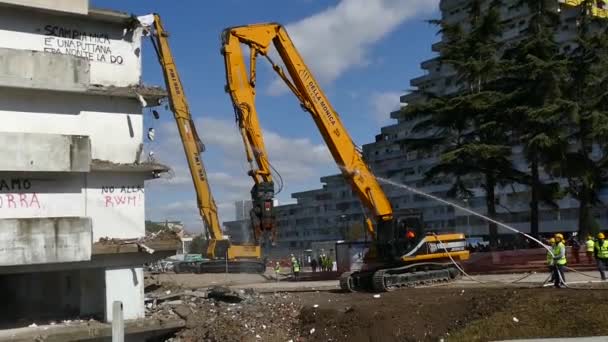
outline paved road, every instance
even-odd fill
[[[549,273],[534,273],[530,274],[514,274],[484,275],[474,276],[471,278],[464,277],[454,282],[446,284],[438,284],[439,286],[458,287],[493,287],[516,286],[540,287],[549,277]],[[337,280],[328,280],[326,281],[296,282],[288,281],[271,281],[252,283],[248,284],[244,283],[231,285],[234,288],[253,288],[259,291],[267,290],[272,291],[295,291],[318,290],[325,290],[338,289],[339,285]],[[598,276],[597,272],[593,272],[575,273],[570,272],[566,273],[566,280],[572,288],[593,286],[595,287],[600,286],[608,288],[608,282],[602,283],[596,277]]]
[[[196,288],[222,285],[234,288],[252,288],[262,292],[271,291],[303,291],[330,290],[339,288],[337,280],[295,282],[286,280],[276,281],[269,275],[247,274],[169,274],[154,275],[153,282],[170,282],[188,288]],[[530,274],[475,275],[471,279],[464,277],[454,282],[441,285],[451,287],[490,287],[521,286],[540,287],[548,277],[549,273],[534,273]],[[599,285],[598,272],[586,272],[580,273],[566,272],[566,281],[573,287],[599,286],[608,288],[608,282]]]

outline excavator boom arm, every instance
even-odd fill
[[[217,207],[212,195],[205,168],[201,156],[204,149],[196,130],[179,75],[168,41],[168,34],[164,29],[160,17],[155,13],[154,18],[154,32],[153,41],[163,73],[167,90],[169,94],[169,103],[175,119],[186,156],[197,197],[197,204],[203,221],[212,240],[224,240],[218,216]]]
[[[284,28],[280,24],[268,23],[228,28],[223,33],[223,51],[225,58],[227,74],[227,89],[230,93],[235,108],[243,114],[241,122],[249,136],[257,138],[248,140],[254,149],[264,156],[266,152],[255,108],[255,86],[251,76],[247,74],[245,63],[241,50],[241,44],[247,45],[254,56],[258,54],[266,57],[271,61],[274,69],[300,101],[303,108],[309,112],[342,173],[348,180],[366,208],[373,213],[377,221],[391,221],[393,212],[390,202],[355,145],[340,119],[338,114],[333,108],[309,69],[304,62]],[[282,68],[272,62],[268,55],[272,43],[284,63],[291,80],[287,77]],[[368,223],[368,228],[373,234],[373,226]]]

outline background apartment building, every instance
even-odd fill
[[[294,194],[297,204],[277,207],[279,230],[279,254],[282,249],[301,250],[311,248],[316,241],[362,238],[361,234],[356,234],[363,221],[362,207],[340,174],[320,178],[323,188]],[[444,198],[453,181],[448,177],[438,177],[429,182],[423,182],[424,173],[437,163],[438,152],[425,152],[408,149],[402,140],[414,137],[412,130],[415,123],[404,118],[398,110],[389,114],[396,122],[381,129],[374,142],[363,145],[363,155],[375,174],[393,181],[411,186],[428,193]],[[488,234],[487,223],[475,216],[395,187],[383,185],[395,209],[410,208],[420,210],[423,214],[427,228],[438,232],[447,231],[461,231],[472,237],[481,237]],[[454,93],[457,89],[454,72],[449,66],[441,65],[436,57],[420,63],[425,75],[410,80],[413,91],[401,96],[400,101],[403,106],[425,100],[419,91],[431,92],[438,95]],[[529,204],[530,194],[525,186],[514,184],[504,187],[498,187],[496,192],[499,202],[497,207],[498,219],[525,232],[529,232]],[[578,202],[568,197],[558,202],[560,210],[540,206],[540,232],[571,232],[577,230]],[[501,9],[501,18],[505,29],[501,41],[508,43],[524,38],[530,15],[526,6],[514,6],[520,0],[505,0]],[[576,30],[575,13],[579,9],[560,7],[562,23],[556,38],[564,50],[573,49]],[[463,22],[466,18],[470,0],[441,0],[440,7],[442,19],[449,23]],[[473,198],[458,204],[483,214],[486,212],[484,192],[480,187],[480,179],[468,179],[474,194]],[[527,171],[527,166],[520,146],[513,146],[513,162],[517,169]],[[603,226],[608,223],[608,217],[606,211],[597,211],[594,218]],[[432,45],[432,50],[438,53],[442,40]],[[608,188],[600,192],[601,199],[608,199]],[[510,232],[499,228],[499,234],[506,234]],[[556,12],[559,7],[560,0],[555,0]]]
[[[8,0],[0,2],[0,103],[2,159],[0,165],[0,322],[5,327],[89,317],[111,322],[113,301],[122,301],[125,319],[143,319],[145,314],[143,264],[175,253],[179,240],[162,245],[145,238],[145,181],[167,170],[164,166],[147,162],[143,154],[143,106],[157,104],[165,91],[141,86],[141,43],[143,28],[128,14],[90,8],[87,0],[49,1]],[[144,252],[142,244],[153,249]]]

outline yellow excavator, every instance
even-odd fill
[[[223,31],[221,51],[224,57],[227,83],[226,90],[230,95],[245,146],[246,154],[251,166],[249,173],[254,177],[255,184],[252,190],[252,197],[261,223],[256,228],[259,233],[269,232],[273,236],[277,235],[272,215],[272,203],[266,199],[272,198],[272,176],[255,105],[256,67],[257,56],[262,56],[269,61],[273,69],[297,98],[305,111],[309,112],[343,175],[348,181],[373,219],[366,218],[367,231],[374,241],[366,258],[365,267],[359,271],[342,274],[340,281],[341,288],[348,291],[386,291],[401,287],[437,281],[449,281],[459,275],[455,263],[469,258],[464,234],[424,234],[421,214],[408,210],[394,211],[385,193],[365,162],[361,153],[350,137],[341,120],[295,47],[284,27],[276,23],[264,23],[228,28]],[[287,71],[272,60],[269,52],[273,44]],[[250,54],[247,61],[243,53],[242,45],[247,46]],[[252,163],[255,159],[257,167]]]
[[[205,148],[198,135],[168,41],[168,34],[163,27],[159,14],[153,14],[153,30],[150,36],[160,64],[162,69],[168,94],[170,107],[173,112],[192,178],[196,194],[198,208],[209,238],[206,254],[209,261],[197,262],[194,268],[195,272],[226,272],[251,272],[260,273],[265,271],[265,266],[261,258],[261,247],[255,243],[251,243],[239,245],[231,243],[229,239],[223,234],[219,220],[217,207],[213,197],[201,155]]]
[[[596,17],[603,18],[608,18],[608,2],[601,0],[595,0],[591,1],[587,0],[559,0],[558,2],[563,5],[573,7],[586,6],[586,8],[590,14]]]

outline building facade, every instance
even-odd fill
[[[399,183],[403,183],[440,197],[444,198],[453,181],[448,177],[438,177],[429,182],[423,182],[424,174],[428,169],[437,163],[438,151],[428,153],[407,149],[402,140],[415,136],[412,130],[415,122],[409,121],[397,111],[390,116],[398,122],[382,128],[374,143],[365,145],[364,153],[375,173]],[[460,231],[472,236],[482,236],[488,234],[487,222],[466,212],[399,189],[388,189],[394,205],[404,207],[420,209],[423,213],[427,226],[431,229],[439,231]],[[421,66],[426,74],[411,80],[410,84],[415,90],[401,97],[402,104],[415,104],[425,99],[418,91],[424,91],[439,95],[451,94],[458,90],[454,70],[448,65],[441,65],[437,57],[423,62]],[[527,187],[515,184],[496,188],[498,219],[523,232],[530,232],[529,211],[530,193]],[[541,206],[539,227],[540,233],[557,232],[573,232],[578,230],[578,201],[568,197],[558,202],[559,210]],[[527,27],[531,16],[526,6],[516,6],[517,0],[503,1],[500,14],[504,31],[500,41],[506,44],[513,43],[525,37]],[[555,0],[555,11],[559,11],[561,18],[561,25],[555,37],[563,50],[567,51],[573,48],[576,35],[576,18],[579,8],[560,6],[560,1]],[[466,20],[469,0],[441,0],[440,7],[443,20],[452,24]],[[482,214],[486,213],[485,198],[480,179],[471,178],[467,181],[474,194],[473,198],[457,204]],[[527,173],[528,167],[521,146],[513,146],[512,160],[515,167]],[[596,221],[603,225],[608,224],[608,218],[605,212],[598,211],[594,213]],[[554,181],[566,185],[565,180],[551,179],[548,175],[542,174],[543,181]],[[432,47],[437,53],[443,41],[439,41]],[[499,227],[499,234],[509,234],[508,230]],[[600,193],[601,198],[608,196],[608,188]],[[600,156],[598,149],[595,156]]]
[[[141,319],[145,317],[144,298],[143,263],[174,254],[178,244],[145,239],[145,181],[156,178],[167,167],[147,161],[143,154],[143,108],[149,104],[157,104],[164,95],[163,89],[143,87],[141,81],[141,43],[143,28],[127,14],[90,8],[87,0],[54,1],[1,0],[0,7],[0,115],[3,120],[0,135],[3,156],[0,166],[0,295],[2,303],[0,318],[4,326],[27,319],[30,323],[89,317],[111,322],[113,301],[122,301],[125,319]]]

